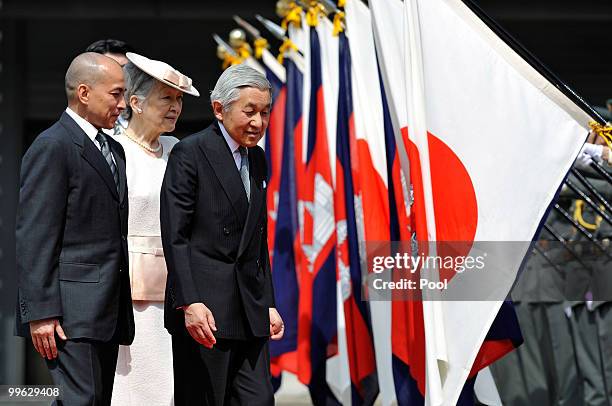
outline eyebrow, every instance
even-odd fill
[[[243,108],[254,108],[254,109],[258,107],[257,104],[255,104],[250,102],[246,104],[248,105],[243,106],[245,107]],[[267,109],[271,106],[267,104],[263,109]]]

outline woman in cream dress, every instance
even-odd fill
[[[181,112],[184,93],[199,96],[190,79],[163,62],[157,61],[132,53],[126,53],[130,62],[124,66],[126,89],[125,97],[127,107],[124,113],[130,124],[114,137],[121,143],[125,151],[129,201],[128,242],[130,274],[136,333],[132,346],[120,346],[113,391],[112,404],[117,406],[142,405],[173,405],[173,388],[171,339],[164,327],[163,318],[164,293],[167,273],[160,236],[159,203],[161,186],[171,148],[179,141],[175,137],[161,135],[173,131]]]

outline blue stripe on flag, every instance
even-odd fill
[[[293,137],[294,129],[301,115],[301,98],[302,76],[293,62],[287,58],[285,64],[287,75],[287,93],[285,113],[285,123],[278,205],[272,272],[273,282],[276,287],[275,292],[276,306],[285,324],[285,332],[282,341],[270,341],[270,354],[274,357],[297,349],[297,335],[299,291],[295,264],[294,241],[298,232],[296,187],[295,183],[294,148]]]
[[[389,209],[390,219],[390,241],[400,241],[400,228],[395,193],[393,185],[395,181],[399,182],[399,179],[395,180],[393,174],[393,167],[397,150],[393,127],[385,90],[379,65],[377,65],[378,69],[378,77],[380,85],[383,111],[385,141],[386,159]]]
[[[337,337],[337,329],[336,276],[335,248],[329,255],[314,278],[313,285],[312,319],[311,328],[311,368],[312,373],[309,387],[312,400],[315,405],[323,405],[338,404],[328,387],[326,379],[326,366],[328,345]]]
[[[317,107],[318,103],[317,96],[319,90],[322,86],[322,80],[321,63],[320,48],[318,36],[316,29],[312,28],[310,30],[310,90],[308,132],[308,139],[306,160],[306,164],[309,163],[315,148],[317,127]]]

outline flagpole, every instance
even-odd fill
[[[606,248],[603,247],[600,242],[596,240],[594,236],[581,225],[573,219],[571,215],[566,211],[557,203],[554,204],[554,209],[558,212],[579,231],[583,235],[589,240],[606,256],[610,257],[610,254],[607,253]]]
[[[570,170],[575,177],[582,183],[593,196],[603,204],[608,212],[612,212],[612,206],[606,199],[576,168],[571,168]]]
[[[530,65],[559,90],[593,119],[602,125],[606,125],[606,120],[587,102],[556,75],[509,33],[495,20],[489,16],[485,11],[472,0],[461,0],[465,5],[479,18],[501,39]]]
[[[587,271],[592,272],[591,267],[587,265],[583,262],[578,254],[570,247],[565,239],[560,235],[549,225],[545,223],[543,227],[554,239],[561,243],[561,244],[566,251],[570,253],[575,260]]]
[[[596,162],[595,161],[591,161],[590,166],[602,176],[602,178],[608,181],[608,183],[612,184],[612,176],[600,165]]]
[[[583,200],[600,216],[609,224],[612,225],[612,218],[593,202],[592,199],[576,186],[573,182],[566,178],[565,184],[576,193],[579,198]]]

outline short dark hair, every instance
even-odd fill
[[[114,39],[104,39],[93,42],[86,48],[86,52],[93,52],[101,54],[111,53],[116,54],[125,54],[128,52],[134,52],[134,48],[130,45],[123,41]]]

